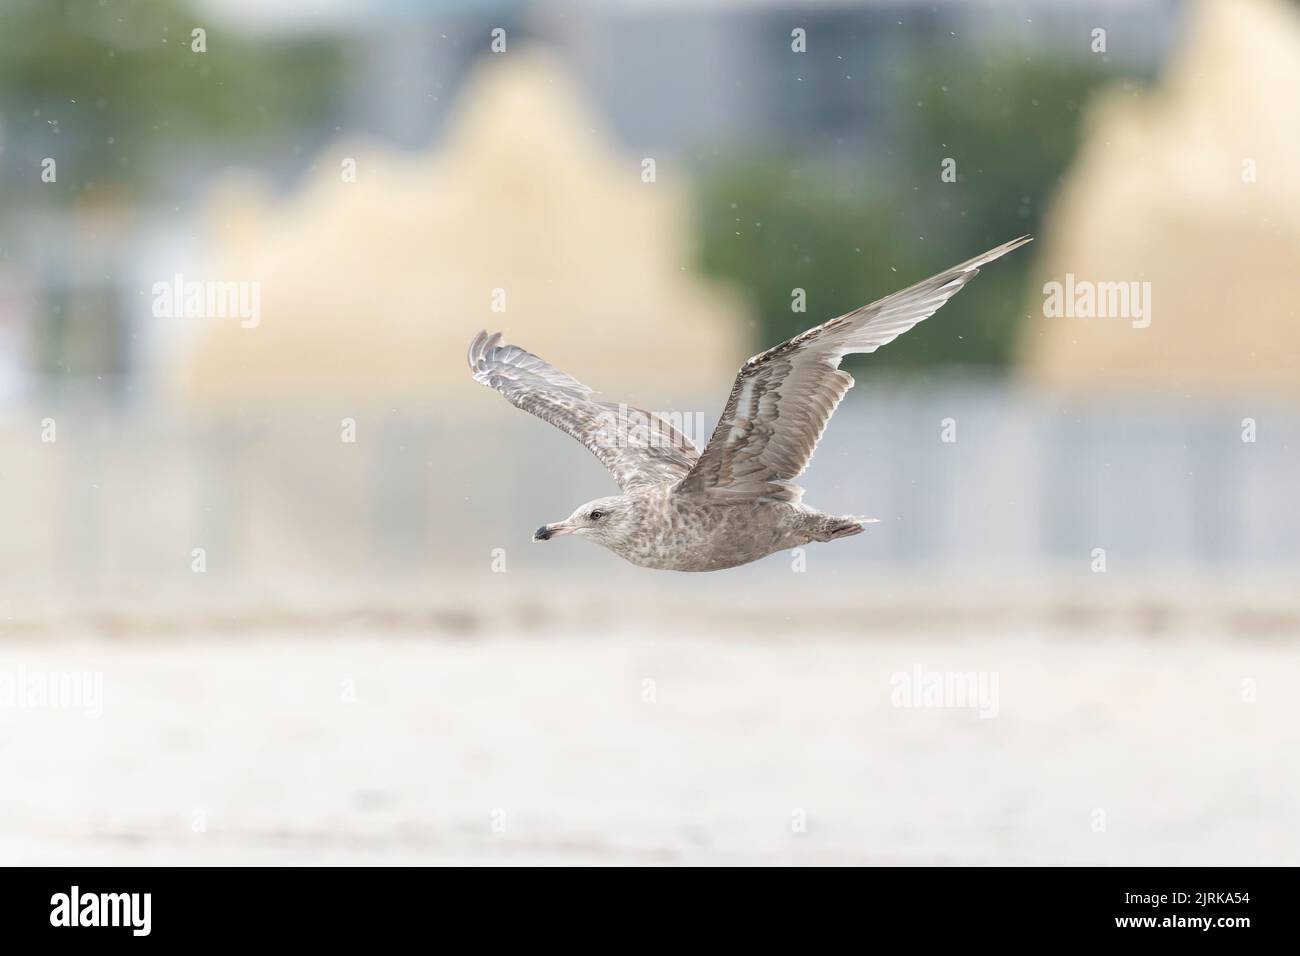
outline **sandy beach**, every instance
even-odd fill
[[[0,649],[0,674],[102,674],[102,715],[78,706],[0,706],[0,862],[11,864],[445,864],[457,863],[1294,864],[1300,861],[1300,700],[1294,693],[1300,673],[1293,641],[1242,637],[955,633],[897,636],[673,635],[623,627],[600,633],[496,633],[467,637],[425,633],[293,633],[255,641],[220,633],[128,641],[95,638],[13,642]],[[985,706],[909,686],[917,674],[984,675]],[[918,691],[906,707],[899,686]]]

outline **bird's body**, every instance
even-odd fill
[[[676,571],[713,571],[749,563],[779,550],[856,535],[873,519],[827,515],[802,504],[803,490],[792,482],[804,471],[832,412],[854,381],[838,367],[843,355],[874,351],[932,314],[978,272],[978,267],[1029,241],[1024,236],[879,301],[829,321],[750,359],[741,369],[714,433],[702,452],[662,419],[646,411],[592,399],[591,389],[532,354],[481,332],[469,346],[469,364],[477,381],[501,392],[511,403],[546,420],[585,444],[613,474],[624,493],[582,504],[568,519],[536,529],[535,541],[569,533],[589,538],[637,566]]]
[[[597,540],[633,565],[661,570],[710,571],[740,566],[781,550],[862,532],[863,519],[828,516],[801,504],[762,497],[731,502],[712,500],[706,496],[677,493],[672,483],[638,488],[614,500],[604,499],[596,506],[610,509]]]

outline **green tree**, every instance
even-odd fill
[[[928,276],[999,243],[1026,233],[1038,234],[1044,209],[1077,149],[1081,108],[1101,84],[1133,84],[1129,75],[1118,77],[1101,61],[1056,62],[1010,54],[964,61],[936,55],[914,63],[897,84],[900,140],[884,160],[838,163],[791,152],[727,156],[705,169],[699,194],[701,263],[706,272],[735,280],[753,296],[765,346]],[[1016,330],[1024,311],[1032,246],[986,270],[961,295],[962,322],[927,322],[871,358],[873,367],[914,367],[943,363],[1004,367],[1011,358]],[[807,313],[791,312],[791,289],[807,289]],[[944,158],[956,161],[956,182],[944,182],[940,175]]]
[[[274,158],[275,148],[291,149],[294,138],[327,118],[339,94],[343,51],[331,41],[252,40],[207,13],[177,0],[9,0],[0,7],[0,129],[6,151],[0,169],[9,198],[40,189],[34,170],[45,155],[57,159],[60,179],[73,188],[40,193],[40,203],[72,199],[101,188],[134,194],[162,185],[179,158],[230,156],[246,145],[258,148],[263,158]],[[192,30],[205,29],[206,52],[194,52]]]

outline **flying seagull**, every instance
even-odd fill
[[[802,504],[803,489],[792,482],[804,472],[830,417],[855,380],[838,367],[846,354],[874,352],[934,313],[986,264],[1032,240],[1025,235],[901,291],[829,321],[749,359],[739,371],[721,418],[702,452],[660,416],[629,406],[596,400],[591,389],[530,352],[502,342],[502,335],[480,332],[469,345],[468,362],[475,380],[502,393],[512,404],[552,424],[585,445],[610,471],[623,493],[583,503],[568,519],[537,528],[533,540],[544,541],[566,533],[588,538],[638,566],[665,570],[710,571],[743,565],[780,550],[857,535],[876,519],[827,515]]]

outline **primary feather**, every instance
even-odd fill
[[[846,354],[874,352],[934,313],[979,272],[980,267],[1032,240],[1024,235],[910,287],[824,323],[748,360],[739,372],[724,411],[706,447],[677,491],[731,497],[771,497],[797,502],[804,492],[792,481],[805,471],[830,417],[855,380],[838,366]]]

